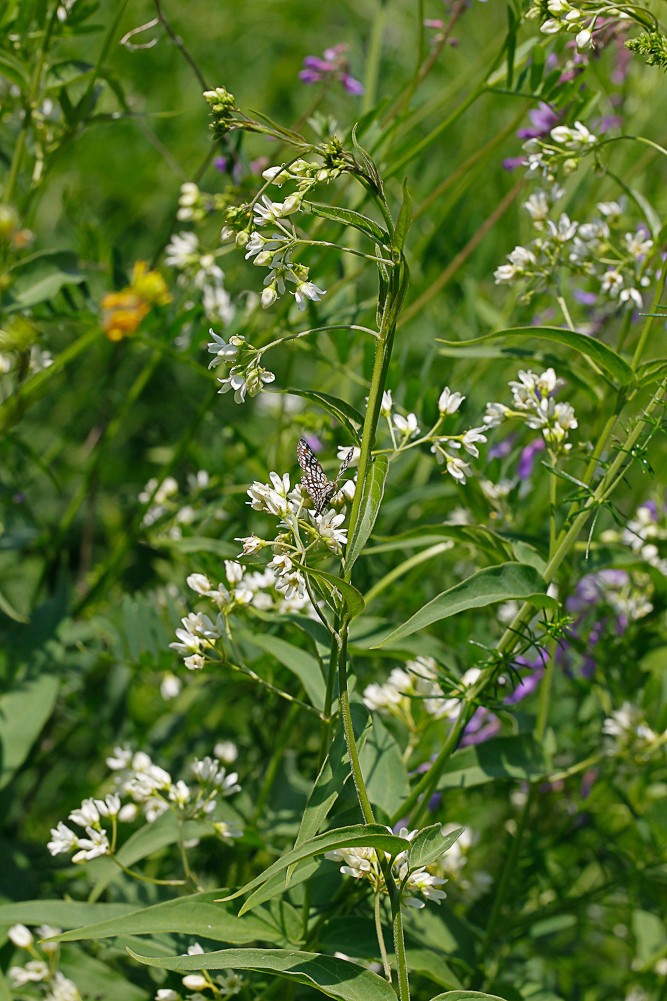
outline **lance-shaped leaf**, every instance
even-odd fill
[[[355,587],[336,575],[296,562],[293,564],[314,580],[325,594],[329,602],[335,610],[345,614],[350,620],[361,614],[365,607],[365,603],[362,595]],[[341,602],[345,608],[340,608]]]
[[[283,856],[247,884],[232,894],[221,900],[226,901],[252,891],[276,874],[287,869],[303,859],[347,847],[371,847],[395,856],[408,847],[406,840],[390,833],[387,828],[376,824],[370,825],[354,825],[329,831],[305,842]],[[249,900],[240,912],[241,915],[248,906]]]
[[[214,902],[220,895],[220,890],[200,893],[136,910],[120,915],[113,915],[113,905],[95,905],[100,915],[108,908],[113,916],[74,929],[57,936],[58,941],[96,940],[114,936],[141,935],[155,935],[165,933],[175,933],[206,937],[230,944],[245,944],[261,941],[270,941],[279,939],[279,932],[269,924],[254,916],[239,918]]]
[[[563,345],[584,357],[602,374],[619,386],[626,386],[633,381],[633,373],[629,364],[605,344],[589,336],[565,329],[545,326],[513,328],[492,332],[481,337],[461,342],[439,341],[451,349],[465,351],[470,346],[479,345],[496,339],[520,339],[532,342],[539,339]]]
[[[462,582],[443,592],[424,606],[408,620],[387,636],[378,646],[394,645],[411,634],[441,620],[470,609],[484,607],[494,603],[515,600],[527,601],[539,608],[558,608],[558,602],[546,594],[546,583],[534,567],[525,564],[511,562],[480,570]]]
[[[431,1001],[504,1001],[506,1000],[496,995],[491,995],[481,992],[460,990],[453,991],[442,993],[431,999]]]
[[[359,429],[363,423],[363,416],[353,407],[339,398],[325,393],[294,388],[289,388],[284,391],[291,395],[297,395],[318,404],[339,422],[349,433],[354,440],[360,442]]]
[[[378,455],[374,460],[362,487],[362,498],[358,517],[353,534],[346,549],[345,564],[348,573],[363,550],[373,529],[383,497],[385,484],[388,468],[388,459],[386,455]]]
[[[446,835],[442,835],[442,828],[440,824],[435,824],[421,830],[411,842],[408,852],[409,866],[411,870],[426,866],[435,861],[453,845],[463,832],[464,828],[459,828]]]
[[[389,243],[387,233],[372,219],[356,211],[343,207],[308,201],[303,201],[303,208],[317,216],[341,223],[346,226],[356,229],[380,244]]]
[[[341,1001],[396,1001],[396,995],[392,988],[383,978],[355,964],[345,960],[313,953],[287,950],[231,949],[201,955],[160,958],[142,956],[128,950],[135,960],[148,966],[183,973],[202,970],[250,970],[276,975],[289,981],[302,984],[319,991],[326,996]]]

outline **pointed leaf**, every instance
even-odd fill
[[[473,991],[460,990],[450,991],[451,992],[442,993],[431,999],[431,1001],[504,1001],[506,1000],[496,995],[491,995],[484,993]]]
[[[548,774],[548,767],[542,747],[537,744],[531,733],[522,733],[515,736],[495,738],[483,743],[458,750],[452,755],[438,784],[438,790],[471,788],[501,779],[534,781]]]
[[[512,562],[480,570],[462,582],[442,593],[422,607],[419,611],[385,638],[377,647],[395,644],[404,638],[436,622],[472,608],[482,608],[494,603],[510,600],[528,601],[539,608],[558,608],[558,602],[546,594],[546,583],[532,566]]]
[[[181,973],[203,970],[243,969],[274,974],[294,983],[300,983],[319,991],[326,996],[341,1001],[396,1001],[396,995],[391,987],[383,978],[355,964],[345,960],[318,954],[287,950],[232,949],[192,956],[180,956],[166,959],[141,956],[129,950],[134,959],[148,966]]]
[[[360,846],[377,848],[392,855],[398,854],[407,847],[406,841],[388,832],[386,827],[375,825],[354,825],[329,831],[304,843],[280,858],[255,878],[233,893],[221,899],[223,901],[230,900],[253,890],[264,883],[275,874],[285,870],[298,861],[341,848]],[[244,911],[242,907],[240,914]]]
[[[242,635],[253,644],[272,656],[282,664],[298,678],[303,686],[312,705],[319,711],[323,710],[325,697],[325,684],[320,665],[318,661],[312,654],[273,635],[258,632],[253,634],[244,631]]]
[[[388,459],[386,455],[379,455],[373,460],[371,468],[363,484],[362,498],[358,519],[356,523],[354,533],[346,549],[345,558],[345,566],[348,573],[365,546],[371,534],[383,499],[385,483],[388,470]]]
[[[363,416],[351,406],[341,399],[324,393],[293,388],[287,388],[285,392],[294,395],[300,396],[319,405],[333,416],[349,433],[356,443],[360,442],[359,429],[363,423]]]
[[[409,865],[411,870],[426,866],[438,859],[455,843],[463,832],[465,828],[460,828],[446,835],[442,835],[442,828],[441,824],[435,824],[421,830],[411,842],[408,852]]]
[[[340,601],[342,601],[347,618],[351,620],[360,614],[364,609],[365,603],[362,595],[355,587],[336,575],[307,566],[294,561],[294,565],[311,577],[318,583],[328,596],[330,603],[335,610],[339,610]]]
[[[633,381],[633,372],[629,365],[607,345],[589,336],[565,329],[545,326],[510,328],[490,333],[481,337],[461,342],[453,342],[437,339],[451,349],[465,349],[472,345],[479,345],[496,339],[518,339],[531,341],[541,339],[560,344],[587,358],[597,370],[603,373],[620,386],[626,386]]]
[[[275,928],[255,916],[249,916],[241,919],[225,910],[219,903],[214,903],[221,891],[216,890],[200,893],[147,907],[76,928],[57,936],[57,942],[94,940],[123,935],[155,935],[163,933],[175,933],[201,936],[233,944],[247,944],[252,942],[278,940],[279,934]],[[101,910],[110,905],[94,905]]]
[[[372,219],[356,211],[343,207],[308,201],[303,201],[303,208],[314,215],[347,225],[363,233],[381,245],[387,245],[388,237],[385,231]]]
[[[55,674],[43,673],[33,678],[17,683],[17,687],[0,695],[0,748],[1,756],[0,789],[4,788],[10,781],[26,759],[32,746],[53,711],[60,685],[59,679]]]

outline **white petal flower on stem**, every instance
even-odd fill
[[[33,936],[29,929],[24,924],[17,924],[10,927],[7,932],[7,936],[14,945],[19,948],[29,948],[33,942]]]
[[[103,830],[98,830],[88,827],[86,830],[87,838],[79,838],[78,843],[79,850],[73,855],[72,860],[75,864],[91,860],[109,853],[110,846],[106,832]]]
[[[302,281],[297,283],[294,293],[297,306],[300,311],[306,310],[307,300],[316,301],[320,301],[321,297],[326,294],[325,290],[320,288],[312,282],[306,282]]]
[[[449,387],[445,387],[440,395],[438,402],[438,407],[439,413],[443,416],[455,413],[460,407],[465,398],[460,392],[452,392]]]
[[[420,431],[415,413],[409,413],[405,417],[399,414],[393,414],[393,425],[405,439],[409,439],[418,435]]]
[[[381,416],[390,418],[393,404],[392,394],[391,391],[384,391],[382,397],[380,412]]]
[[[10,967],[8,974],[9,978],[15,986],[20,987],[32,982],[37,983],[48,980],[50,973],[47,963],[41,960],[31,960],[22,967],[18,966]]]

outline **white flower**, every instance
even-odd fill
[[[198,973],[191,973],[182,978],[183,985],[187,990],[200,991],[206,989],[209,985],[207,978],[203,975]]]
[[[290,475],[286,473],[281,477],[275,472],[270,472],[271,484],[263,484],[258,481],[254,482],[247,492],[250,499],[250,505],[254,510],[265,511],[276,516],[283,517],[288,513],[289,509],[288,495],[290,491]]]
[[[214,748],[215,757],[226,764],[232,764],[238,757],[238,748],[231,740],[217,742]]]
[[[453,414],[458,410],[465,398],[460,392],[452,392],[449,387],[445,387],[440,395],[438,402],[439,413],[443,416]]]
[[[597,137],[588,130],[581,122],[577,121],[573,127],[563,126],[557,126],[552,129],[550,134],[553,141],[562,145],[569,149],[576,151],[581,151],[593,145],[597,142]]]
[[[228,342],[221,336],[217,334],[210,327],[209,334],[213,337],[213,341],[208,343],[207,348],[209,353],[213,354],[215,357],[209,364],[209,368],[212,368],[219,364],[225,364],[236,357],[239,349],[245,341],[245,338],[239,335],[233,336]]]
[[[114,748],[113,754],[106,758],[106,765],[112,770],[122,770],[128,767],[132,759],[133,753],[130,748],[118,746]]]
[[[160,683],[160,693],[165,702],[175,698],[179,695],[182,688],[182,684],[179,678],[171,672],[165,672]]]
[[[81,1001],[81,996],[74,982],[67,978],[60,971],[56,971],[51,985],[52,989],[50,993],[46,995],[44,1001]]]
[[[409,439],[418,435],[420,430],[417,421],[416,414],[410,413],[405,417],[399,414],[393,414],[393,425],[405,439]]]
[[[212,585],[206,576],[200,573],[192,573],[186,579],[186,583],[192,590],[201,595],[204,596],[208,595],[212,589]]]
[[[20,948],[29,948],[33,942],[33,936],[29,929],[24,924],[17,924],[10,927],[7,932],[7,936],[14,945]]]
[[[295,595],[300,598],[306,597],[306,583],[302,574],[299,570],[295,570],[284,574],[275,582],[275,590],[283,592],[288,599]]]
[[[340,547],[347,544],[347,529],[341,529],[340,527],[344,522],[345,518],[345,514],[341,513],[335,513],[332,509],[320,515],[315,517],[318,534],[324,543],[335,552],[340,552]]]
[[[80,826],[85,828],[89,826],[98,824],[99,820],[99,813],[93,799],[89,798],[82,802],[81,807],[72,811],[69,815],[69,819]]]
[[[190,267],[197,258],[197,253],[199,242],[198,238],[194,232],[183,232],[178,234],[173,235],[170,242],[165,249],[166,256],[165,263],[169,266],[182,270]]]
[[[97,830],[91,827],[86,827],[87,838],[78,838],[78,851],[73,855],[72,860],[75,863],[89,861],[106,854],[109,852],[110,847],[107,835],[104,830]]]
[[[307,301],[305,300],[320,301],[322,295],[327,293],[312,282],[300,281],[297,282],[294,294],[298,309],[302,311],[306,309]]]
[[[108,794],[104,800],[99,799],[95,799],[94,803],[100,816],[109,817],[113,818],[119,814],[121,807],[121,799],[115,794]]]
[[[169,799],[179,807],[183,808],[190,801],[191,795],[190,789],[183,780],[178,780],[169,790]]]
[[[235,541],[239,541],[243,543],[242,555],[251,555],[260,551],[268,545],[269,543],[261,539],[255,535],[247,537],[236,538]]]
[[[273,202],[264,193],[261,197],[263,204],[256,203],[254,206],[254,213],[253,221],[254,225],[259,227],[274,223],[281,217],[283,206],[282,202]]]
[[[388,418],[391,414],[393,403],[392,395],[391,391],[384,391],[382,397],[380,412],[381,416]]]
[[[484,434],[485,428],[471,428],[462,435],[461,443],[466,452],[467,452],[475,457],[479,457],[479,451],[475,444],[479,442],[486,443],[487,439],[486,435]]]
[[[576,35],[575,42],[577,51],[581,53],[590,50],[593,46],[593,39],[592,32],[588,29],[583,29]]]
[[[48,980],[50,973],[47,963],[41,960],[31,960],[22,967],[17,966],[9,968],[8,975],[15,986],[19,987],[31,982],[40,982]]]

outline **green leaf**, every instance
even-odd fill
[[[23,91],[28,91],[30,82],[30,75],[28,70],[21,61],[6,51],[0,51],[0,75],[13,83]]]
[[[119,918],[134,911],[134,905],[109,903],[87,903],[72,901],[40,899],[0,905],[0,925],[10,926],[19,922],[28,926],[46,924],[53,927],[74,928],[86,923],[98,922],[106,917]]]
[[[178,843],[183,833],[172,811],[167,811],[149,825],[145,825],[133,834],[122,846],[117,853],[118,860],[128,868],[157,851],[169,845]],[[96,900],[109,884],[118,878],[125,878],[119,868],[111,859],[102,857],[87,865],[98,878],[91,893],[91,899]],[[206,837],[211,835],[211,825],[198,821],[188,821],[185,825],[185,839]]]
[[[329,601],[335,611],[339,610],[339,595],[345,607],[346,615],[350,620],[361,614],[365,606],[364,598],[356,588],[339,577],[333,574],[316,569],[294,561],[294,565],[315,580],[327,594]]]
[[[12,1001],[12,994],[10,990],[8,982],[1,970],[0,973],[0,1001]]]
[[[285,641],[275,636],[259,632],[251,634],[244,630],[243,635],[253,644],[272,656],[296,676],[302,684],[312,705],[320,711],[324,708],[325,694],[325,684],[320,665],[318,661],[312,654]]]
[[[380,455],[375,457],[363,485],[362,498],[358,517],[353,535],[346,549],[345,558],[345,566],[348,573],[365,546],[372,531],[382,502],[389,462],[386,455]]]
[[[376,714],[372,722],[372,730],[359,756],[361,769],[365,777],[367,794],[372,803],[391,815],[398,809],[409,793],[409,784],[406,766],[402,759],[401,752],[396,740]]]
[[[387,636],[377,647],[395,644],[404,638],[436,622],[472,608],[478,608],[509,600],[527,601],[539,608],[558,608],[558,602],[546,594],[546,583],[533,567],[525,564],[511,562],[480,570],[462,582],[443,592],[424,606],[408,620]]]
[[[280,934],[268,924],[255,916],[239,918],[214,901],[219,898],[221,890],[213,890],[139,909],[132,909],[126,913],[75,928],[56,937],[62,942],[100,939],[123,935],[151,935],[165,933],[175,933],[199,936],[234,944],[244,944],[264,940],[276,940]],[[94,905],[100,914],[103,909],[109,909],[109,904]],[[82,908],[92,905],[74,905]]]
[[[363,233],[384,246],[389,242],[387,233],[372,219],[356,211],[346,208],[317,202],[303,201],[303,208],[313,214],[326,219],[341,223],[346,226],[351,227]]]
[[[607,376],[619,386],[626,386],[633,381],[633,372],[629,365],[607,345],[589,336],[565,329],[545,326],[510,328],[490,333],[481,337],[461,342],[454,342],[438,339],[439,343],[444,343],[449,349],[465,349],[472,345],[480,345],[496,339],[518,339],[532,341],[538,339],[560,344],[587,358],[599,372]]]
[[[637,381],[639,386],[649,385],[653,383],[661,381],[667,373],[667,358],[655,359],[644,364],[639,367],[637,373]]]
[[[302,397],[320,405],[338,421],[349,433],[356,443],[360,442],[359,428],[363,425],[363,416],[351,406],[341,399],[324,393],[293,388],[288,388],[284,392]]]
[[[11,780],[28,756],[30,750],[53,711],[59,689],[59,678],[53,674],[44,673],[33,678],[17,683],[17,687],[0,695],[0,748],[1,754],[0,789],[4,788]]]
[[[394,245],[397,250],[402,252],[412,220],[412,202],[407,183],[407,179],[404,179],[402,189],[402,201],[396,226],[394,236]]]
[[[221,951],[195,956],[182,956],[165,959],[142,956],[128,950],[135,960],[149,966],[181,973],[203,970],[242,969],[274,974],[294,983],[299,983],[319,991],[326,996],[343,1001],[396,1001],[396,995],[390,985],[381,977],[353,963],[340,959],[313,953],[285,950],[238,949]]]
[[[380,825],[354,825],[329,831],[302,844],[276,861],[260,874],[242,887],[222,900],[230,900],[253,890],[264,883],[275,874],[285,870],[300,860],[345,847],[363,846],[376,848],[395,856],[407,847],[406,841],[388,832],[386,828]],[[239,913],[244,914],[244,906]]]
[[[340,725],[308,799],[303,815],[295,843],[295,849],[314,837],[337,799],[350,776],[350,765],[342,725]],[[363,746],[371,724],[371,716],[364,706],[354,703],[350,706],[356,744]]]
[[[431,1001],[504,1001],[506,1000],[496,995],[491,995],[481,992],[461,990],[449,991],[451,992],[442,993],[431,999]]]
[[[78,269],[77,260],[74,254],[66,251],[47,252],[31,256],[14,267],[11,272],[13,281],[10,287],[11,300],[6,308],[6,312],[14,312],[53,299],[65,285],[82,283],[86,278]]]
[[[511,559],[513,552],[512,544],[501,536],[484,526],[452,525],[426,525],[389,537],[376,535],[374,545],[364,551],[364,556],[373,556],[379,553],[407,549],[418,549],[424,546],[430,546],[442,539],[450,539],[461,545],[466,545],[485,553],[491,558],[498,561]]]
[[[82,79],[88,75],[94,67],[90,64],[79,60],[70,59],[72,60],[62,60],[50,66],[45,75],[44,86],[45,90],[57,89],[68,85]]]
[[[461,982],[440,955],[429,949],[417,949],[408,947],[406,951],[407,965],[411,975],[418,975],[424,977],[441,986],[449,988],[458,988]]]
[[[284,898],[288,882],[290,890],[312,878],[322,867],[322,860],[311,858],[294,865],[289,869],[287,874],[280,872],[271,877],[266,883],[256,889],[248,898],[245,904],[245,911],[250,911],[277,897]]]
[[[460,828],[446,835],[442,834],[442,824],[435,824],[421,830],[411,842],[408,852],[409,865],[411,870],[426,866],[438,859],[455,843],[463,832],[464,828]]]
[[[515,736],[495,738],[478,745],[473,745],[456,751],[449,760],[444,773],[438,785],[438,790],[471,788],[500,779],[534,781],[548,774],[548,768],[542,747],[535,742],[532,734],[524,733]]]

